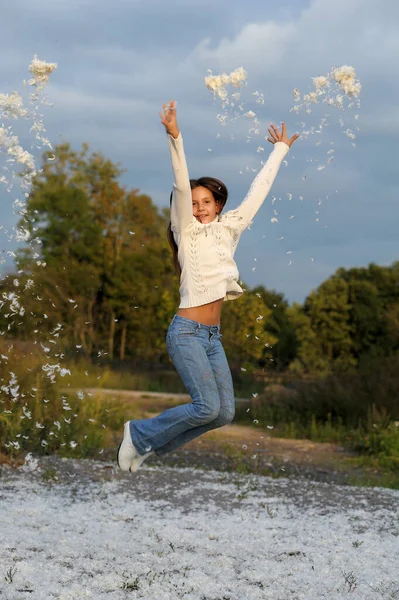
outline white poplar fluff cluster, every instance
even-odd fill
[[[36,88],[35,92],[29,94],[29,104],[33,107],[29,109],[25,107],[23,99],[17,91],[10,94],[0,92],[0,155],[4,154],[6,163],[3,167],[4,175],[0,176],[0,182],[6,185],[9,192],[14,180],[19,176],[22,189],[29,189],[36,172],[34,156],[20,145],[18,136],[14,134],[11,126],[4,122],[13,119],[25,119],[32,122],[29,132],[35,134],[35,147],[40,149],[44,146],[52,147],[50,143],[43,135],[45,131],[42,114],[38,114],[37,103],[46,104],[46,98],[39,96],[47,83],[52,72],[57,68],[57,64],[41,61],[35,55],[29,67],[29,71],[33,77],[29,80],[24,82],[25,88],[29,90],[28,86]]]
[[[328,107],[318,125],[309,127],[303,121],[302,126],[301,137],[305,138],[313,134],[320,134],[325,127],[329,125],[329,120],[331,116],[329,108],[336,108],[340,110],[358,108],[360,107],[360,98],[361,86],[360,82],[356,76],[356,72],[353,66],[345,65],[333,68],[327,75],[314,77],[312,78],[313,90],[307,93],[302,96],[298,88],[293,89],[293,95],[294,105],[290,111],[300,114],[303,110],[306,114],[312,114],[315,105],[324,105]],[[338,119],[339,124],[343,130],[343,134],[347,136],[354,147],[355,145],[357,125],[354,130],[347,127],[344,129],[345,122],[341,114]],[[330,149],[327,156],[326,164],[321,164],[316,167],[319,171],[323,170],[327,164],[331,164],[334,159],[334,150]],[[359,117],[358,113],[354,118],[357,121]],[[321,143],[319,139],[318,144]]]
[[[361,90],[361,86],[360,82],[356,78],[355,68],[345,65],[339,68],[334,68],[331,73],[331,77],[338,83],[346,95],[351,96],[358,97]]]
[[[28,81],[28,84],[40,88],[44,87],[48,82],[50,76],[57,67],[57,63],[48,63],[44,61],[38,59],[36,55],[35,55],[31,64],[29,67],[29,71],[34,77]]]
[[[205,86],[223,101],[227,99],[228,95],[226,88],[226,86],[230,85],[234,87],[241,88],[247,79],[247,74],[243,68],[244,67],[240,67],[228,74],[224,73],[220,75],[213,75],[211,71],[209,76],[205,77]]]
[[[321,101],[339,108],[344,107],[344,99],[345,95],[351,102],[358,102],[361,89],[361,85],[359,81],[356,77],[355,69],[351,66],[344,65],[340,67],[334,68],[325,76],[320,76],[312,78],[314,89],[315,90],[303,95],[302,99],[299,89],[295,88],[293,91],[294,100],[297,104],[293,107],[292,111],[298,113],[304,108],[309,115],[312,112],[311,105],[319,103]],[[302,100],[302,104],[298,103]]]
[[[244,106],[241,102],[240,91],[233,92],[230,97],[227,89],[228,85],[237,88],[242,88],[247,82],[247,73],[243,67],[239,67],[229,74],[224,73],[220,75],[215,75],[209,70],[210,75],[205,78],[205,86],[213,93],[214,97],[218,97],[221,101],[222,108],[224,112],[217,115],[217,119],[222,126],[226,125],[228,121],[235,121],[241,114],[252,121],[248,136],[248,141],[252,134],[259,135],[260,131],[259,124],[256,113],[251,110],[244,113]],[[264,104],[264,94],[258,91],[252,93],[256,98],[256,104]],[[227,107],[234,110],[233,116],[228,116]],[[238,113],[235,109],[238,109]]]

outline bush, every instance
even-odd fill
[[[332,376],[312,382],[302,382],[295,386],[295,394],[277,386],[271,386],[262,394],[251,400],[249,413],[246,407],[238,407],[236,413],[236,421],[250,422],[256,419],[262,427],[274,425],[273,434],[285,437],[306,438],[316,441],[328,441],[344,444],[364,454],[384,458],[390,468],[399,468],[399,356],[387,359],[374,361],[361,369],[358,373]]]
[[[8,456],[15,457],[26,452],[33,452],[37,454],[51,454],[56,452],[63,456],[75,456],[84,457],[92,455],[109,444],[113,430],[122,429],[127,409],[126,402],[116,401],[111,398],[107,400],[81,393],[77,394],[67,393],[61,390],[68,378],[57,377],[52,379],[43,368],[46,364],[46,358],[39,354],[26,354],[15,348],[8,352],[7,364],[3,364],[0,376],[1,393],[0,400],[0,452]],[[129,407],[130,414],[133,408]]]

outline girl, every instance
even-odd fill
[[[220,320],[223,301],[236,299],[244,292],[238,283],[238,271],[233,257],[241,234],[247,228],[269,192],[282,161],[298,134],[288,139],[284,122],[280,132],[273,124],[269,129],[268,141],[274,145],[274,150],[253,182],[245,199],[239,207],[220,216],[229,195],[222,181],[208,177],[190,181],[184,153],[183,142],[176,119],[176,103],[171,101],[161,114],[161,121],[166,129],[174,174],[174,183],[171,198],[171,221],[168,228],[168,239],[172,248],[174,262],[180,277],[180,306],[169,327],[166,340],[168,352],[191,397],[193,402],[169,409],[154,418],[129,421],[124,425],[124,435],[117,454],[118,466],[125,471],[135,472],[144,460],[153,453],[161,456],[176,449],[206,432],[229,423],[233,420],[235,409],[232,378],[221,341]]]

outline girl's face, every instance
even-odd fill
[[[205,187],[200,186],[192,190],[192,198],[193,214],[200,223],[204,224],[212,222],[216,217],[219,212],[218,204],[215,200],[213,194]]]

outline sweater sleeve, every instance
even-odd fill
[[[289,146],[283,142],[277,142],[266,163],[262,168],[253,181],[245,198],[238,208],[228,212],[224,216],[226,221],[234,221],[236,228],[242,230],[249,226],[252,220],[262,205],[271,188],[280,167],[282,161],[289,150]]]
[[[184,228],[188,226],[193,219],[192,198],[188,171],[184,151],[183,140],[180,132],[177,140],[170,135],[167,136],[168,140],[174,176],[171,210],[171,222],[172,230],[176,232],[181,232]]]

